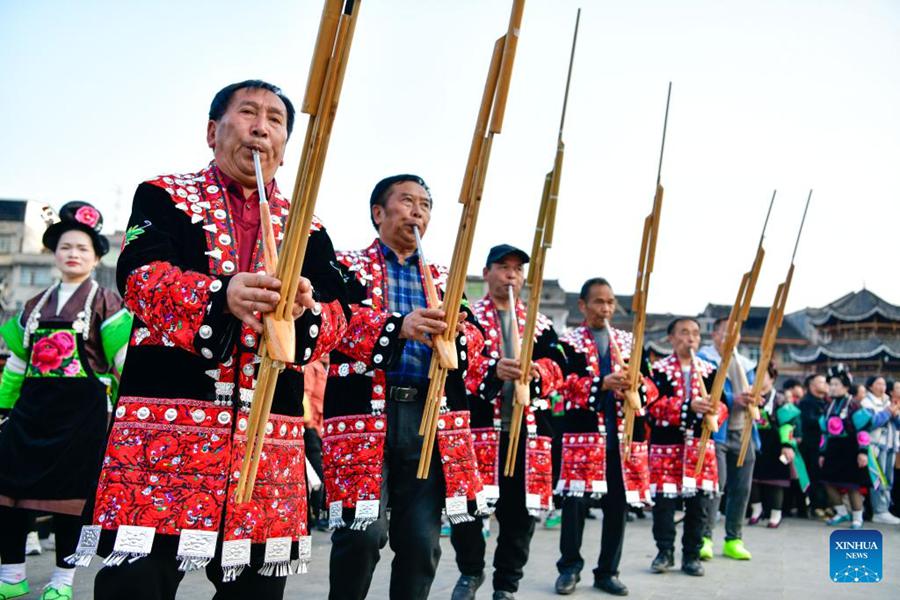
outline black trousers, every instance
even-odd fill
[[[33,513],[25,509],[2,506],[0,510],[0,564],[18,564],[25,563],[25,545],[28,532],[34,525]],[[63,560],[75,552],[82,524],[82,517],[78,516],[53,513],[54,530],[56,535],[56,566],[60,568],[73,568]]]
[[[535,528],[535,521],[526,508],[525,470],[526,436],[520,436],[519,449],[517,453],[515,473],[512,477],[506,477],[502,472],[509,443],[509,432],[501,432],[499,444],[499,462],[501,470],[499,481],[500,496],[495,511],[499,529],[494,560],[493,586],[495,591],[516,592],[529,556],[530,544]],[[483,536],[481,520],[475,522],[456,525],[451,530],[451,541],[456,553],[456,561],[461,574],[476,576],[482,573],[485,567],[486,540]]]
[[[621,461],[617,443],[607,446],[607,493],[599,500],[599,505],[603,512],[602,535],[597,567],[593,571],[595,577],[617,576],[624,543],[624,534],[627,517],[627,507]],[[557,562],[557,568],[560,573],[580,573],[584,566],[584,560],[580,552],[583,540],[584,522],[590,508],[596,501],[588,497],[574,497],[568,496],[563,499],[561,532],[559,545],[561,557]]]
[[[175,600],[178,588],[185,574],[178,570],[179,562],[171,555],[151,555],[131,563],[126,562],[119,566],[111,567],[104,567],[98,571],[94,583],[94,600]],[[287,577],[273,577],[258,575],[256,568],[245,568],[241,575],[233,582],[223,583],[219,555],[206,569],[207,578],[215,587],[214,600],[279,600],[283,598]]]
[[[358,600],[366,597],[381,550],[389,540],[395,555],[391,568],[390,600],[415,600],[427,598],[433,581],[441,553],[439,539],[445,488],[440,458],[435,450],[427,480],[421,480],[416,477],[422,442],[418,430],[423,410],[424,392],[416,402],[387,401],[387,437],[379,519],[363,531],[341,528],[333,532],[330,562],[330,600]],[[386,503],[391,507],[390,521],[386,513]],[[353,517],[349,512],[345,515],[345,522]]]
[[[319,478],[324,481],[323,468],[323,463],[322,442],[315,428],[306,428],[304,431],[304,441],[306,456]],[[325,505],[324,491],[325,487],[324,482],[318,490],[310,491],[309,496],[308,509],[309,519],[308,521],[310,529],[314,528],[319,518],[319,514]]]
[[[697,559],[702,544],[703,530],[710,499],[703,495],[698,494],[688,498],[683,498],[685,514],[683,523],[682,550],[684,560]],[[657,496],[653,510],[653,535],[659,550],[675,550],[676,529],[674,519],[674,514],[681,499]]]

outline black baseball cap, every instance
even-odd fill
[[[499,262],[508,255],[513,254],[520,258],[524,264],[528,263],[530,259],[527,253],[520,249],[508,244],[501,244],[491,248],[488,254],[485,266],[488,267],[494,263]]]

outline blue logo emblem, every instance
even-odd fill
[[[830,579],[837,583],[877,583],[882,580],[883,572],[882,533],[877,530],[839,530],[832,532],[830,539]]]

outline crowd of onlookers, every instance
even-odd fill
[[[848,520],[842,496],[846,496],[854,512],[869,515],[875,523],[900,525],[898,493],[900,486],[894,486],[900,465],[900,382],[878,375],[868,377],[863,384],[843,374],[829,373],[830,377],[823,374],[809,375],[802,384],[797,379],[787,379],[781,387],[787,401],[796,403],[801,413],[800,427],[795,433],[800,451],[808,471],[810,484],[805,494],[794,484],[786,504],[790,514],[823,519],[835,525]],[[866,473],[866,479],[841,482],[829,482],[823,439],[838,433],[840,412],[835,405],[845,392],[848,398],[845,407],[840,407],[846,416],[860,412],[858,423],[869,422],[857,427],[856,438],[844,452],[843,459],[857,462],[859,468]]]

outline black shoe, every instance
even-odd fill
[[[484,572],[476,576],[464,575],[460,576],[452,592],[451,600],[474,600],[477,589],[481,586],[485,579]]]
[[[513,593],[508,591],[494,591],[492,598],[492,600],[515,600],[515,597]]]
[[[558,595],[569,595],[574,592],[577,584],[580,580],[580,575],[577,573],[561,573],[557,579],[555,585],[555,590]]]
[[[593,587],[604,591],[610,594],[618,596],[626,596],[629,592],[627,587],[615,576],[605,576],[601,577],[595,577]]]
[[[698,557],[697,558],[685,559],[681,570],[686,574],[697,577],[702,576],[706,573]]]
[[[674,554],[673,550],[660,550],[651,564],[651,571],[655,573],[664,573],[668,571],[668,569],[674,567]]]

